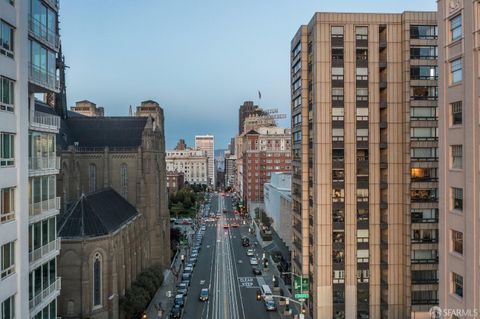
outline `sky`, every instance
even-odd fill
[[[282,126],[289,126],[290,94],[289,74],[290,42],[300,25],[308,23],[315,12],[395,12],[436,9],[436,0],[235,0],[66,0],[61,2],[60,16],[62,43],[67,65],[67,89],[68,107],[72,106],[78,101],[86,99],[104,107],[107,116],[128,115],[129,104],[135,108],[142,101],[151,99],[157,101],[165,111],[166,148],[173,148],[179,138],[184,138],[189,146],[193,146],[195,135],[214,134],[216,149],[226,148],[229,141],[238,131],[238,108],[246,100],[251,100],[265,108],[276,108],[288,118],[278,122]],[[257,91],[261,91],[262,99],[258,99]]]

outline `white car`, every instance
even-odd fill
[[[246,253],[248,257],[249,256],[254,256],[254,250],[252,249],[248,249]]]
[[[250,258],[250,264],[253,265],[258,265],[258,262],[256,258]]]

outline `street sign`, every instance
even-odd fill
[[[296,276],[294,279],[294,290],[295,294],[300,294],[304,292],[308,292],[309,290],[309,279],[307,278],[303,278],[300,276]]]
[[[299,299],[307,299],[309,298],[309,294],[294,294],[294,298]],[[303,300],[298,300],[301,301],[305,301]]]

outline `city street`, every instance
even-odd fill
[[[256,291],[260,285],[272,282],[267,277],[254,275],[249,261],[250,257],[246,255],[246,248],[242,246],[241,240],[242,236],[250,236],[253,242],[253,237],[248,234],[248,225],[243,225],[242,221],[234,214],[231,198],[213,194],[210,211],[214,213],[220,212],[221,216],[219,220],[208,222],[197,264],[194,269],[192,279],[183,313],[182,318],[240,319],[257,318],[281,318],[277,312],[267,312],[262,301],[256,301]],[[200,301],[199,296],[202,288],[209,288],[209,301]],[[257,246],[254,253],[260,262],[263,252]],[[224,228],[225,223],[229,225],[236,223],[241,227],[235,228]],[[227,214],[223,213],[223,208],[227,209]]]

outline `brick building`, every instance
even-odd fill
[[[167,177],[167,187],[168,193],[172,193],[177,191],[182,188],[183,188],[185,180],[185,176],[183,172],[173,171],[167,171],[166,175]]]

